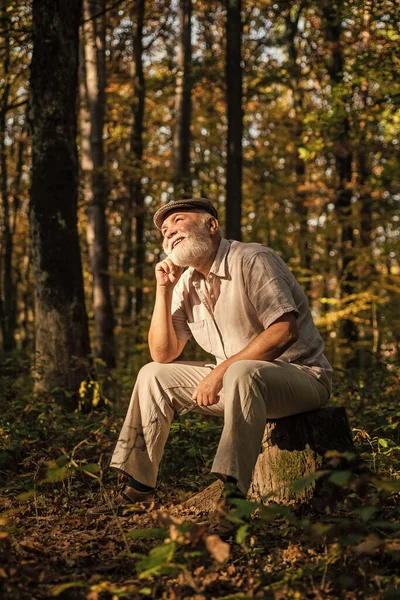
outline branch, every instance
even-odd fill
[[[84,25],[86,23],[96,19],[97,18],[109,12],[124,2],[126,0],[118,0],[115,2],[109,7],[93,15],[87,19],[81,21],[80,25]]]
[[[5,110],[5,112],[9,112],[8,111],[19,107],[27,104],[28,103],[28,99],[21,101],[14,104],[9,105]]]

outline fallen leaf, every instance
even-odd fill
[[[222,541],[218,535],[211,535],[206,538],[205,542],[207,549],[216,561],[221,564],[225,563],[229,559],[230,553],[230,547],[228,543]]]
[[[382,544],[382,540],[381,540],[376,536],[372,535],[367,537],[364,541],[357,545],[353,550],[358,554],[372,554],[376,552]]]

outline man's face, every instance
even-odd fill
[[[212,238],[208,227],[204,222],[204,213],[192,211],[178,211],[168,214],[162,225],[161,230],[164,237],[163,244],[163,248],[174,264],[181,267],[192,266],[198,266],[211,251],[213,247]]]

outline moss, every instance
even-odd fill
[[[322,457],[316,455],[314,451],[307,445],[305,449],[301,451],[297,450],[290,451],[284,450],[279,451],[275,459],[270,460],[270,467],[271,473],[275,482],[275,488],[280,491],[278,493],[282,500],[285,499],[290,500],[308,496],[310,491],[315,487],[315,482],[311,483],[306,490],[299,492],[295,492],[292,488],[291,484],[295,481],[309,475],[320,468],[322,464]]]

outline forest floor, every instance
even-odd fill
[[[77,600],[162,598],[169,599],[234,599],[238,598],[309,599],[342,598],[347,599],[400,598],[399,447],[399,372],[385,365],[377,366],[367,385],[361,379],[337,377],[333,403],[346,406],[358,448],[371,470],[368,476],[361,477],[349,466],[335,479],[334,494],[324,499],[324,509],[305,507],[299,510],[273,504],[261,509],[245,501],[238,505],[235,516],[235,529],[230,539],[222,540],[208,530],[209,515],[182,508],[183,500],[213,482],[208,471],[221,429],[220,420],[188,415],[174,422],[162,466],[157,504],[150,512],[89,519],[86,511],[101,501],[103,490],[110,492],[118,485],[115,476],[106,466],[122,422],[125,407],[115,404],[86,412],[65,410],[53,399],[32,397],[28,363],[19,357],[3,362],[1,383],[0,476],[1,495],[0,520],[0,595],[7,600],[54,598]],[[128,377],[123,395],[127,395],[131,382]],[[253,512],[250,523],[243,517]]]

